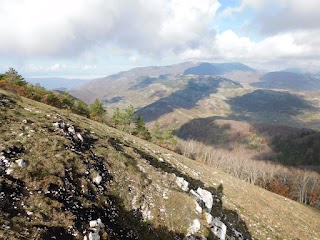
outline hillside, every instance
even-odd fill
[[[43,87],[49,90],[70,90],[75,89],[91,80],[87,79],[72,79],[57,77],[50,77],[48,78],[26,78],[26,79],[29,83],[34,84],[34,85],[39,84]]]
[[[319,227],[320,215],[318,211],[234,178],[217,169],[211,168],[109,127],[74,114],[17,96],[0,90],[0,137],[1,165],[0,238],[19,239],[84,239],[85,234],[98,239],[98,233],[102,239],[179,239],[205,236],[209,239],[216,239],[215,235],[222,237],[225,232],[229,236],[238,239],[320,239]]]
[[[320,89],[320,79],[316,77],[309,74],[305,74],[296,72],[292,72],[280,71],[278,72],[270,72],[263,75],[261,77],[259,82],[252,83],[251,85],[255,87],[270,89],[284,89],[302,91],[319,91]]]

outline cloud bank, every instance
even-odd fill
[[[136,50],[144,54],[160,54],[166,51],[181,52],[187,47],[198,47],[201,37],[207,30],[207,24],[214,16],[220,5],[217,0],[202,0],[196,2],[192,0],[114,0],[67,0],[3,0],[0,6],[0,27],[1,31],[0,46],[0,52],[9,54],[26,55],[45,55],[70,56],[77,55],[92,47],[102,47],[109,44]]]

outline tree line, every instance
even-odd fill
[[[210,166],[224,170],[227,173],[237,178],[241,179],[270,191],[289,198],[304,204],[310,205],[316,208],[320,209],[320,174],[309,169],[299,169],[295,167],[289,167],[269,161],[257,160],[251,159],[247,152],[242,149],[238,149],[232,152],[228,149],[205,145],[204,143],[192,140],[179,140],[176,146],[176,152],[187,157],[203,163]]]

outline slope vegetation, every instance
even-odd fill
[[[0,149],[1,153],[0,178],[0,238],[19,239],[84,239],[87,235],[93,239],[198,239],[202,238],[215,239],[227,236],[239,239],[320,239],[319,225],[320,213],[317,211],[234,178],[217,169],[211,168],[104,125],[65,111],[10,94],[0,90]]]

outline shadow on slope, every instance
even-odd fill
[[[209,77],[199,76],[196,78],[190,79],[186,87],[173,93],[172,94],[157,101],[138,110],[136,114],[143,116],[144,120],[148,122],[155,120],[168,113],[172,112],[176,109],[182,108],[185,109],[191,109],[196,106],[199,101],[209,96],[214,93],[217,93],[219,87],[222,82],[229,84],[235,87],[242,87],[239,83],[234,82],[230,80],[218,77]]]
[[[202,118],[194,119],[183,125],[173,133],[183,140],[194,140],[216,148],[231,150],[236,154],[240,146],[252,152],[247,156],[248,158],[268,160],[283,164],[289,166],[308,166],[314,169],[320,166],[320,133],[316,131],[308,129],[298,128],[280,125],[273,125],[262,123],[248,123],[231,120],[227,120],[219,117]]]
[[[199,187],[208,191],[212,194],[213,198],[213,206],[211,211],[211,215],[218,218],[227,225],[227,235],[233,237],[239,238],[242,237],[245,239],[253,239],[244,220],[242,220],[238,213],[235,211],[224,208],[222,199],[223,193],[223,186],[221,183],[217,188],[211,187],[207,187],[203,182],[198,179],[195,179],[188,175],[182,172],[169,163],[165,161],[160,161],[155,157],[148,153],[142,150],[128,145],[114,138],[110,138],[109,142],[114,148],[116,150],[121,153],[126,157],[138,164],[137,161],[125,152],[124,147],[132,148],[134,152],[138,154],[141,158],[147,160],[149,164],[160,171],[164,173],[168,173],[175,174],[175,176],[184,178],[189,184],[189,188],[195,190]],[[210,231],[209,239],[216,239]]]
[[[256,90],[252,92],[239,97],[233,98],[228,101],[233,111],[239,114],[247,112],[259,113],[262,112],[268,112],[285,113],[291,115],[295,115],[299,114],[302,110],[311,109],[314,107],[309,102],[303,99],[296,95],[286,92],[275,91],[269,90]]]
[[[295,73],[291,72],[279,71],[281,72],[271,72],[264,75],[259,79],[262,81],[253,83],[252,82],[251,86],[262,88],[273,89],[290,89],[302,91],[310,91],[319,90],[320,88],[320,80],[308,74]]]
[[[250,122],[260,122],[272,124],[276,124],[293,126],[300,127],[305,125],[294,117],[301,114],[305,111],[315,110],[315,108],[311,103],[296,95],[286,92],[277,91],[269,90],[256,90],[252,92],[232,99],[226,102],[230,105],[233,114],[229,115],[227,119],[231,119]]]
[[[140,78],[143,79],[138,83],[129,88],[129,90],[135,90],[142,89],[148,87],[148,86],[158,82],[161,82],[167,79],[168,77],[168,75],[161,75],[158,77],[151,77],[149,76]]]

